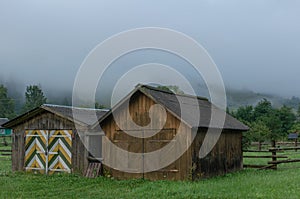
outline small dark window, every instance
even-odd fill
[[[102,139],[104,135],[105,134],[99,133],[95,133],[93,134],[91,133],[87,135],[88,150],[89,154],[89,159],[91,160],[98,161],[96,160],[101,161],[103,157],[102,156]]]

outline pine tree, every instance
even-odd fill
[[[27,86],[25,94],[25,100],[26,100],[23,108],[22,111],[24,113],[37,107],[41,106],[41,105],[46,103],[47,99],[44,95],[44,94],[40,86],[34,85],[29,85],[31,86]]]
[[[8,98],[7,89],[5,86],[1,85],[0,86],[0,118],[7,118],[12,119],[15,115],[15,113],[14,108],[15,108],[13,99],[9,97]]]

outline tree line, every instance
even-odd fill
[[[25,101],[20,112],[17,113],[15,110],[15,100],[12,98],[8,96],[8,90],[4,85],[0,85],[0,117],[3,118],[7,118],[11,119],[15,117],[20,114],[24,113],[37,107],[47,102],[47,99],[44,94],[40,86],[38,85],[30,85],[26,87],[25,96]]]
[[[25,100],[20,111],[16,111],[15,103],[15,99],[11,98],[8,94],[8,89],[4,85],[0,84],[0,118],[6,118],[11,119],[19,115],[27,112],[31,110],[44,104],[48,103],[48,99],[46,98],[42,89],[41,86],[37,85],[30,85],[26,87],[26,90],[24,94]],[[97,102],[96,102],[94,106],[94,108],[98,109],[107,108],[101,104]],[[62,104],[67,105],[72,105],[68,102],[65,102]],[[88,105],[83,105],[80,107],[91,107]]]
[[[284,105],[280,108],[274,108],[271,102],[266,99],[262,99],[256,106],[249,105],[240,107],[235,111],[231,111],[227,110],[230,114],[250,127],[250,130],[243,135],[243,147],[246,148],[252,142],[258,142],[260,147],[262,142],[270,142],[274,145],[275,142],[279,140],[286,139],[289,133],[300,132],[300,103],[296,112],[292,107]],[[37,85],[28,85],[24,94],[25,100],[19,113],[15,111],[15,103],[14,99],[8,96],[8,90],[5,86],[0,84],[0,117],[12,119],[18,115],[26,112],[40,106],[41,105],[47,103],[47,99],[42,90],[41,86]],[[177,93],[184,93],[176,87],[163,87],[160,89],[163,89]],[[96,102],[95,108],[103,108],[105,107]]]
[[[261,149],[261,144],[264,142],[271,142],[272,146],[275,146],[276,141],[281,140],[286,140],[289,133],[296,133],[300,132],[300,105],[298,105],[297,111],[293,110],[291,107],[284,105],[280,108],[274,108],[271,102],[266,99],[264,99],[255,106],[244,106],[240,107],[235,111],[230,112],[234,117],[243,122],[250,127],[250,130],[243,135],[243,147],[247,148],[251,142],[259,142],[259,149]]]

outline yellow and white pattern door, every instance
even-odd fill
[[[29,130],[25,132],[26,139],[25,140],[25,170],[28,171],[33,171],[37,172],[44,173],[47,171],[47,153],[48,131],[42,130]]]
[[[72,130],[27,130],[25,133],[26,138],[25,143],[25,171],[37,171],[41,173],[51,174],[55,172],[66,172],[70,173],[72,165],[72,151],[71,153],[72,145]]]
[[[72,131],[68,130],[51,130],[49,136],[48,154],[49,154],[48,162],[49,168],[48,166],[49,173],[57,172],[61,171],[70,173],[71,171],[71,161],[72,155],[71,151],[72,147]]]

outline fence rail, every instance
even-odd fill
[[[288,158],[288,156],[284,155],[263,155],[259,156],[253,155],[254,156],[250,155],[246,155],[242,157],[247,158]]]
[[[300,147],[282,147],[278,148],[270,148],[269,151],[281,151],[284,150],[282,151],[291,150],[299,150],[300,148]]]
[[[2,150],[1,148],[0,153],[0,158],[5,157],[11,156],[12,154],[12,150]]]
[[[277,155],[277,153],[281,153],[285,151],[296,151],[300,149],[300,147],[296,146],[297,147],[274,147],[270,148],[267,150],[246,150],[242,151],[245,152],[266,153],[272,153],[269,155],[264,154],[262,155],[252,155],[246,154],[248,155],[243,155],[243,158],[262,159],[270,159],[271,157],[271,161],[266,161],[268,162],[264,165],[254,164],[244,164],[243,167],[246,168],[268,169],[277,169],[277,165],[284,163],[291,163],[300,162],[300,159],[291,159],[286,155]],[[283,158],[286,160],[278,160],[278,158]]]
[[[9,161],[11,160],[12,152],[12,137],[10,136],[0,136],[0,161]]]

